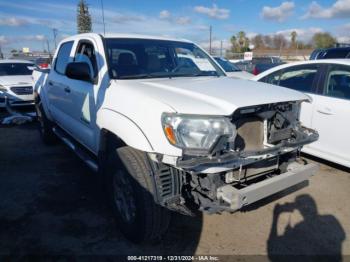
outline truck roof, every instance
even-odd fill
[[[192,43],[193,42],[186,39],[175,38],[163,36],[156,36],[150,35],[136,34],[116,33],[108,33],[104,35],[95,33],[84,33],[86,34],[82,34],[71,36],[63,40],[63,41],[72,40],[76,39],[77,35],[79,37],[87,36],[94,37],[98,37],[102,36],[105,38],[121,38],[140,39],[145,39],[158,40],[177,41]]]

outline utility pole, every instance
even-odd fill
[[[105,35],[105,22],[104,13],[104,9],[103,0],[101,0],[101,5],[102,15],[103,25],[104,37]]]
[[[220,57],[223,57],[223,42],[221,39],[220,44]]]
[[[47,40],[46,38],[47,50],[49,54],[50,62],[52,58],[51,56],[50,47],[48,38]]]
[[[279,53],[279,57],[281,57],[282,51],[283,41],[280,41],[280,48]]]
[[[4,57],[3,53],[2,52],[2,48],[0,44],[0,59],[3,59]]]
[[[209,53],[211,56],[212,52],[212,27],[210,24],[209,31]]]
[[[56,42],[58,31],[56,28],[51,29],[53,30],[54,44],[56,50],[57,47],[57,42]]]

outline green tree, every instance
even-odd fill
[[[92,31],[92,25],[91,16],[89,12],[88,6],[85,1],[86,0],[80,0],[77,7],[77,30],[79,34],[82,33],[87,33]]]
[[[324,32],[326,33],[318,33],[314,34],[314,35],[312,39],[312,44],[313,42],[314,47],[319,48],[327,48],[332,47],[336,44],[336,40],[330,33]]]
[[[238,38],[238,42],[241,48],[243,48],[245,45],[246,40],[246,38],[247,40],[246,35],[244,31],[240,31],[237,36]]]
[[[237,35],[238,43],[240,48],[240,52],[244,52],[249,50],[249,39],[247,37],[245,32],[244,31],[240,31],[240,33],[239,31]]]
[[[290,35],[291,37],[291,47],[294,48],[296,47],[297,43],[297,33],[296,31],[292,31]]]
[[[234,52],[239,52],[239,46],[237,42],[237,38],[234,34],[233,37],[232,35],[230,39],[231,45],[231,52],[236,53]]]

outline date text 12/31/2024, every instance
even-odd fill
[[[215,256],[207,255],[200,255],[196,256],[128,256],[127,259],[129,261],[220,261],[219,257]]]

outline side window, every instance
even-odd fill
[[[279,86],[281,86],[303,92],[313,92],[312,87],[313,87],[313,83],[317,73],[319,66],[320,65],[310,65],[306,66],[302,65],[304,66],[295,66],[285,69],[280,76],[279,82]]]
[[[93,44],[85,40],[84,42],[84,40],[79,43],[74,59],[75,62],[84,62],[88,64],[90,68],[90,70],[91,76],[95,78],[97,76],[98,70],[96,55],[95,50]]]
[[[258,81],[263,82],[275,85],[279,85],[279,81],[282,70],[279,70],[264,77],[260,80]]]
[[[323,58],[331,59],[332,58],[346,58],[348,55],[350,51],[346,49],[344,50],[338,49],[334,49],[336,50],[331,50],[326,52]]]
[[[55,66],[55,71],[60,74],[65,74],[66,67],[69,60],[71,50],[73,45],[73,41],[69,42],[67,42],[62,44],[60,48],[56,59]]]
[[[324,95],[331,97],[341,98],[346,99],[350,99],[350,67],[343,66],[339,66],[333,65],[330,69],[326,80],[324,92]]]

